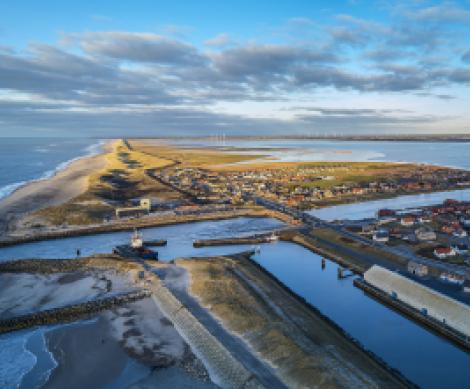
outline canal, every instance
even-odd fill
[[[253,258],[284,283],[334,321],[358,341],[408,378],[423,388],[466,388],[470,379],[470,355],[462,351],[443,339],[431,333],[374,300],[352,285],[352,277],[341,280],[337,279],[337,264],[327,260],[325,269],[321,269],[321,257],[300,246],[285,241],[268,244],[262,244],[260,253]],[[168,239],[168,247],[158,248],[162,260],[169,260],[176,257],[191,256],[201,256],[232,253],[244,250],[252,246],[241,245],[221,247],[208,247],[197,249],[192,247],[192,240],[247,235],[255,233],[265,232],[284,226],[279,221],[267,218],[239,218],[229,220],[201,222],[146,229],[142,231],[145,239]],[[76,248],[81,248],[83,255],[109,252],[114,245],[127,242],[131,234],[127,232],[105,234],[31,243],[0,249],[0,260],[23,258],[73,258]]]

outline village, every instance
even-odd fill
[[[356,232],[376,242],[399,248],[418,255],[447,263],[470,266],[470,244],[468,235],[470,231],[470,202],[461,202],[456,200],[448,199],[440,205],[401,210],[382,209],[377,212],[376,218],[362,221],[361,226],[348,226],[349,230]],[[470,284],[462,276],[442,274],[440,278],[445,281],[461,285],[466,291],[470,293]],[[409,271],[419,276],[428,276],[428,269],[424,266],[416,266]]]
[[[470,173],[466,171],[416,166],[406,172],[400,171],[384,175],[359,175],[348,166],[322,165],[252,169],[228,171],[209,170],[193,167],[182,167],[176,166],[156,172],[157,177],[164,183],[203,203],[242,204],[249,197],[254,196],[266,198],[288,206],[300,209],[308,209],[325,205],[329,202],[344,202],[355,201],[359,198],[369,198],[392,197],[398,195],[462,188],[470,186]]]

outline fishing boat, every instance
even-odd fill
[[[149,260],[158,260],[158,252],[150,249],[145,246],[142,235],[135,229],[131,239],[130,244],[116,246],[113,250],[113,253],[121,256],[127,258],[133,258]]]

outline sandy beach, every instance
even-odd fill
[[[105,155],[111,147],[112,141],[106,145],[103,153],[96,155],[82,158],[75,161],[52,177],[48,179],[31,182],[19,188],[9,196],[0,201],[0,234],[8,231],[13,222],[17,221],[23,215],[48,206],[60,204],[65,202],[81,194],[87,189],[89,176],[98,170],[103,169],[106,165],[106,160]]]

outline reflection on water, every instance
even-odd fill
[[[261,246],[261,254],[254,256],[255,260],[293,290],[338,324],[367,348],[372,351],[415,383],[424,388],[466,388],[470,379],[470,355],[466,353],[369,297],[352,285],[352,278],[337,280],[337,265],[327,260],[326,269],[321,269],[321,257],[300,246],[285,242],[278,242],[273,244],[265,244]]]
[[[446,341],[438,337],[370,298],[352,285],[352,278],[337,280],[337,265],[327,260],[326,268],[322,270],[319,256],[295,244],[284,242],[278,242],[270,244],[262,244],[260,253],[253,258],[298,294],[304,298],[361,342],[366,348],[374,352],[391,366],[399,370],[412,381],[425,388],[464,388],[470,380],[470,356]],[[237,218],[229,220],[203,222],[146,229],[143,236],[149,239],[168,239],[168,247],[159,248],[160,256],[165,260],[183,256],[199,256],[239,252],[252,246],[240,245],[195,249],[191,246],[194,239],[224,237],[256,233],[281,227],[282,223],[272,219]],[[0,249],[0,258],[55,257],[73,257],[76,247],[81,247],[83,254],[87,255],[97,251],[109,252],[114,245],[125,242],[129,237],[128,231],[101,235],[89,236],[26,244],[8,248]],[[25,363],[31,365],[31,361],[25,359]]]
[[[169,244],[165,247],[157,247],[160,260],[170,260],[178,257],[196,255],[192,246],[193,240],[235,236],[266,232],[283,227],[283,223],[271,218],[250,218],[243,217],[227,220],[198,222],[145,229],[141,230],[145,239],[167,239]],[[75,258],[76,248],[80,248],[82,256],[87,256],[98,253],[110,253],[116,245],[129,243],[131,232],[116,232],[111,233],[54,240],[29,243],[0,249],[0,261],[23,258]],[[197,255],[232,253],[237,251],[237,247],[226,250],[222,250],[217,247],[208,247],[197,251]]]
[[[401,209],[438,204],[449,198],[461,201],[470,201],[470,189],[459,190],[413,195],[400,196],[395,198],[346,204],[311,210],[309,213],[322,219],[330,221],[340,219],[358,220],[362,219],[375,217],[378,210],[383,208],[396,209]]]
[[[395,142],[385,141],[349,141],[327,140],[295,140],[289,139],[259,140],[251,139],[247,140],[233,139],[226,139],[225,146],[234,148],[237,153],[243,152],[244,149],[266,149],[266,152],[255,150],[254,154],[266,154],[275,157],[277,161],[291,162],[296,161],[371,161],[411,162],[470,169],[470,161],[467,157],[470,149],[470,142],[419,142],[399,141]],[[221,147],[220,143],[203,140],[179,141],[175,140],[171,143],[189,146],[212,147]]]

